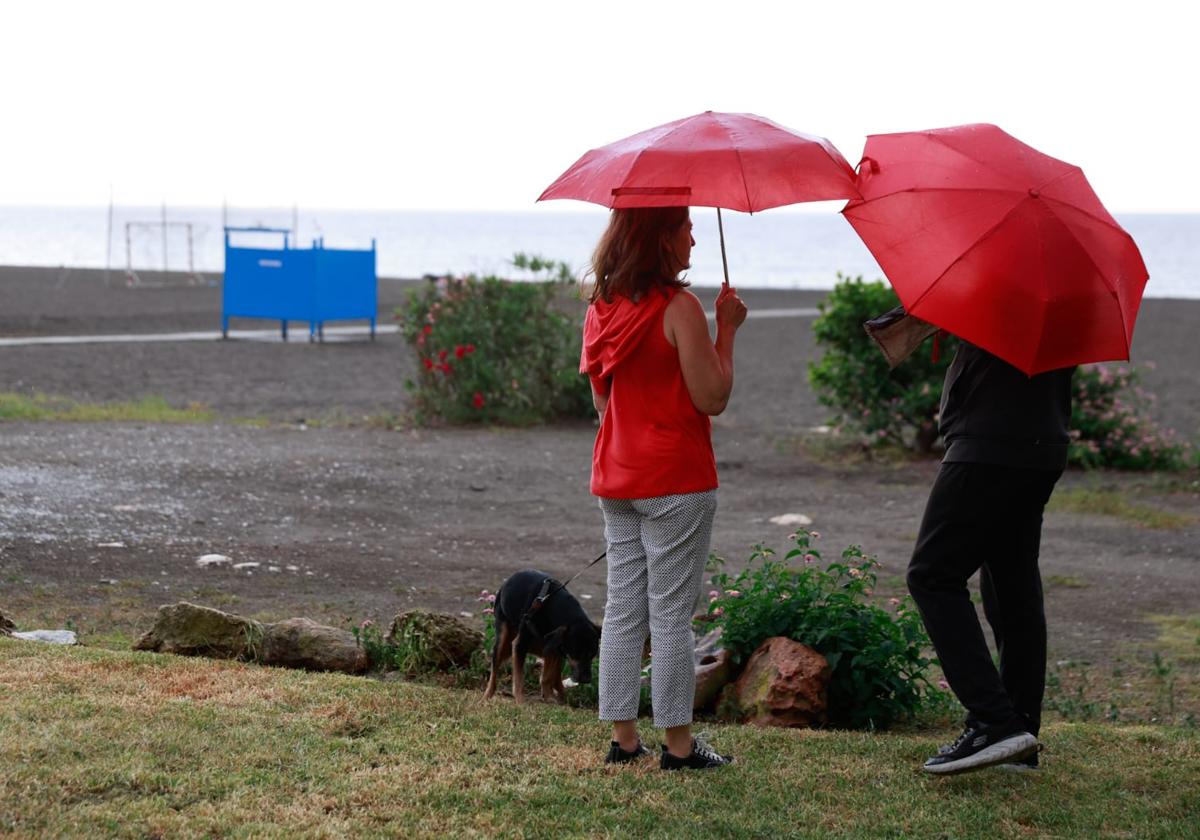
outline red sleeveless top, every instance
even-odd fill
[[[594,495],[611,498],[634,499],[712,490],[718,486],[716,464],[711,442],[711,419],[694,407],[684,381],[677,351],[663,334],[663,313],[679,289],[653,290],[637,303],[617,295],[610,304],[601,300],[589,306],[584,325],[581,371],[588,375],[596,392],[610,399],[594,444],[591,491]]]

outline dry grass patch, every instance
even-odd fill
[[[1046,508],[1047,512],[1067,512],[1110,517],[1151,529],[1178,529],[1187,527],[1195,521],[1195,517],[1128,501],[1124,494],[1113,491],[1078,488],[1060,488],[1055,491]]]
[[[1194,729],[1052,723],[1044,729],[1046,770],[1034,778],[991,772],[944,780],[926,778],[916,769],[933,747],[956,734],[950,726],[883,733],[813,732],[714,726],[713,740],[739,758],[735,767],[707,774],[664,774],[652,759],[634,767],[604,767],[608,733],[592,712],[536,703],[519,707],[507,699],[483,704],[477,692],[147,654],[57,648],[0,639],[0,836],[223,836],[588,837],[614,835],[643,837],[782,836],[790,837],[971,836],[1007,837],[1186,836],[1197,816],[1194,791],[1200,784],[1200,750]],[[647,722],[642,738],[659,743]]]

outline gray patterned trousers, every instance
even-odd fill
[[[709,550],[712,524],[716,509],[716,490],[702,492],[633,500],[601,498],[607,544],[607,596],[600,651],[599,718],[606,721],[623,721],[637,718],[643,646],[648,635],[651,639],[652,659],[651,691],[655,726],[665,728],[690,724],[695,687],[692,619]]]

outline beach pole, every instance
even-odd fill
[[[112,247],[113,225],[114,208],[113,205],[113,192],[112,185],[110,182],[109,197],[109,203],[107,217],[106,261],[105,274],[105,285],[108,286],[110,281]]]
[[[168,242],[167,225],[167,209],[164,197],[161,210],[162,233],[163,251],[163,269],[164,275],[168,272],[167,246]],[[164,283],[166,278],[164,277]]]
[[[717,206],[718,225],[723,269],[724,273],[724,286],[728,287],[729,283],[729,277],[728,270],[721,212],[721,208]]]

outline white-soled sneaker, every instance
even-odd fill
[[[733,763],[733,757],[719,754],[700,737],[693,737],[691,752],[689,756],[681,758],[670,753],[664,743],[660,763],[660,768],[666,770],[697,769],[711,769],[725,766]]]
[[[1024,760],[1030,756],[1036,757],[1039,746],[1036,738],[1018,724],[1001,727],[970,722],[954,743],[940,749],[937,755],[927,759],[922,768],[925,772],[937,775],[951,775]]]

